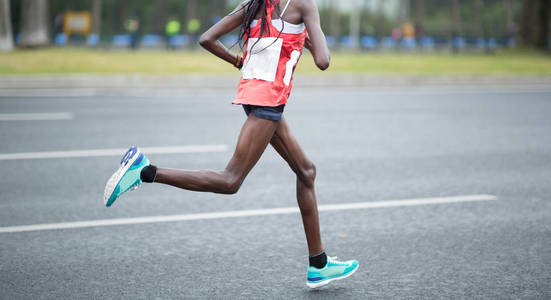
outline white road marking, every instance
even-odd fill
[[[90,97],[96,95],[96,89],[92,88],[23,88],[19,89],[5,88],[0,88],[0,97]]]
[[[205,213],[176,215],[113,219],[61,223],[41,224],[20,226],[0,227],[0,233],[8,233],[51,230],[97,227],[140,224],[172,222],[199,220],[220,219],[246,217],[291,214],[300,212],[297,207],[285,207],[281,208],[250,210],[245,210]],[[476,195],[445,197],[409,199],[368,202],[326,205],[319,205],[318,211],[335,211],[393,207],[403,207],[436,204],[445,204],[497,200],[496,196],[482,194],[484,195]]]
[[[103,149],[85,150],[63,151],[41,152],[9,153],[0,154],[0,160],[12,160],[35,159],[69,158],[82,157],[122,156],[128,149],[124,149]],[[139,148],[143,153],[150,154],[174,154],[197,153],[224,152],[228,150],[227,145],[191,145],[187,146],[182,146]]]
[[[463,87],[463,89],[459,89],[452,87],[448,88],[444,87],[438,88],[420,88],[402,89],[390,90],[386,88],[379,88],[375,87],[371,88],[343,87],[336,87],[332,90],[337,92],[340,95],[351,96],[392,96],[396,95],[401,96],[438,96],[471,95],[491,95],[512,94],[516,94],[520,93],[525,94],[546,94],[551,93],[551,89],[534,87],[533,89],[507,89],[507,87],[494,87],[495,89],[489,88],[485,90],[470,89],[467,87]],[[295,95],[305,96],[328,97],[332,97],[332,95],[321,91],[302,87],[296,89]]]
[[[0,114],[0,121],[23,121],[44,120],[70,120],[74,119],[74,114],[67,112],[60,112],[56,113],[10,113]]]

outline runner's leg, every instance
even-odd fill
[[[282,157],[286,160],[290,167],[297,176],[297,199],[302,217],[310,255],[316,255],[323,251],[321,239],[318,212],[314,184],[316,173],[316,169],[314,165],[306,156],[296,139],[291,132],[284,118],[279,123],[273,136],[270,143]]]
[[[257,118],[254,114],[250,114],[242,128],[234,154],[224,171],[211,171],[207,170],[193,171],[157,168],[157,172],[155,182],[162,183],[188,190],[206,192],[211,192],[223,194],[232,194],[236,193],[247,175],[257,162],[272,138],[276,129],[278,122]]]

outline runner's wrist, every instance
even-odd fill
[[[238,56],[237,54],[236,59],[234,63],[234,66],[239,69],[241,69],[243,66],[243,57],[239,55]]]

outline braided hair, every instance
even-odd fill
[[[243,52],[250,34],[252,21],[256,20],[257,14],[264,4],[264,9],[261,13],[261,17],[259,21],[261,22],[260,32],[258,40],[251,47],[251,54],[254,47],[259,41],[263,36],[270,36],[270,27],[268,23],[267,17],[268,1],[274,6],[272,7],[277,7],[277,4],[275,0],[250,0],[243,3],[242,6],[239,10],[244,10],[244,16],[237,43]],[[276,40],[280,37],[282,30],[283,32],[284,23],[278,10],[276,8],[275,10],[282,23],[282,29],[277,36]],[[271,46],[271,44],[263,49],[255,53],[257,53]],[[276,42],[274,41],[272,44]]]

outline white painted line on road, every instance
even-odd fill
[[[0,97],[88,97],[96,95],[96,89],[92,88],[24,88],[20,89],[0,88]]]
[[[74,119],[74,114],[67,112],[60,112],[56,113],[6,113],[0,114],[0,121],[28,121],[41,120],[39,121],[46,120],[70,120]]]
[[[41,152],[8,153],[0,154],[0,160],[12,160],[35,159],[69,158],[82,157],[92,157],[115,156],[121,156],[129,149],[124,149],[103,149],[85,150],[63,151]],[[229,149],[226,145],[191,145],[187,146],[155,147],[139,148],[143,153],[150,154],[175,154],[198,153],[224,152]]]
[[[277,215],[299,213],[298,207],[285,207],[281,208],[250,210],[243,210],[220,212],[176,215],[127,218],[61,223],[41,224],[21,226],[0,227],[0,233],[7,233],[52,230],[98,227],[124,225],[188,221],[199,220],[220,219],[259,216]],[[335,211],[393,207],[403,207],[436,204],[444,204],[498,200],[495,195],[478,195],[426,198],[366,202],[326,205],[319,205],[318,211]]]
[[[429,89],[425,88],[411,89],[403,89],[391,90],[383,88],[379,89],[374,88],[366,89],[368,88],[345,87],[338,87],[338,93],[347,97],[360,95],[363,96],[443,96],[466,95],[490,95],[513,94],[546,94],[551,93],[551,89],[534,89],[530,90],[518,89],[517,90],[513,89],[507,90],[506,88],[481,90],[469,90],[466,88],[460,90],[451,88],[433,88]],[[321,92],[317,90],[311,91],[301,88],[295,92],[295,95],[323,97],[332,97],[332,94]]]

